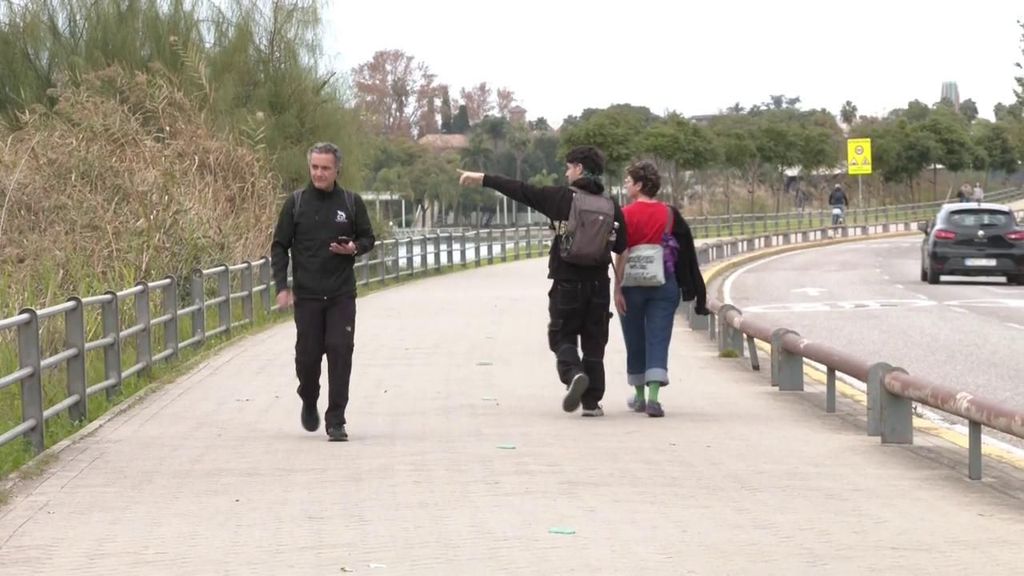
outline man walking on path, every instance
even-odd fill
[[[310,183],[303,189],[297,190],[286,198],[275,229],[271,252],[273,273],[277,291],[277,305],[283,309],[293,305],[297,336],[295,351],[296,372],[299,381],[298,394],[302,401],[301,422],[306,431],[317,431],[320,422],[317,404],[319,396],[322,357],[326,354],[328,362],[329,399],[325,417],[327,435],[331,441],[347,441],[345,410],[347,406],[354,345],[356,308],[355,257],[373,250],[375,238],[365,205],[361,197],[340,187],[336,181],[341,165],[341,152],[333,143],[317,143],[308,152]],[[289,252],[293,271],[293,286],[289,288],[287,280]]]
[[[550,250],[548,278],[552,280],[549,296],[548,346],[554,352],[560,381],[568,387],[563,401],[563,410],[573,412],[582,404],[584,417],[604,416],[600,405],[605,389],[604,353],[608,338],[611,305],[609,268],[612,251],[620,255],[626,246],[626,234],[622,211],[616,202],[605,194],[601,179],[605,166],[605,156],[594,146],[581,146],[571,149],[566,156],[566,176],[569,186],[552,186],[538,187],[497,175],[461,171],[460,184],[467,187],[484,186],[495,190],[538,211],[559,224]]]

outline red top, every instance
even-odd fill
[[[662,236],[668,223],[670,233],[673,225],[667,221],[671,216],[670,209],[664,204],[660,202],[642,202],[638,201],[624,207],[623,211],[627,234],[627,247],[632,247],[641,244],[660,244]]]

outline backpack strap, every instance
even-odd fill
[[[672,231],[672,227],[674,219],[674,215],[671,205],[665,204],[668,213],[665,227],[664,234],[670,234]]]
[[[302,196],[305,188],[300,188],[293,191],[292,195],[293,197],[293,207],[292,212],[293,222],[296,220],[301,202]]]

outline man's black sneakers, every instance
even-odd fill
[[[319,428],[320,420],[316,403],[311,403],[303,402],[301,414],[301,420],[303,428],[307,431],[314,432]]]
[[[332,425],[327,428],[327,434],[330,441],[348,441],[348,435],[345,429],[345,425]]]
[[[589,377],[584,373],[579,371],[572,379],[568,387],[567,393],[563,400],[563,411],[572,413],[580,406],[583,395],[589,385]]]

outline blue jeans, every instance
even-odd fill
[[[627,354],[627,372],[629,386],[641,386],[648,382],[658,382],[664,385],[668,385],[667,360],[675,314],[680,301],[680,291],[674,275],[669,275],[664,285],[657,287],[623,287],[622,291],[626,302],[626,314],[620,316]]]

